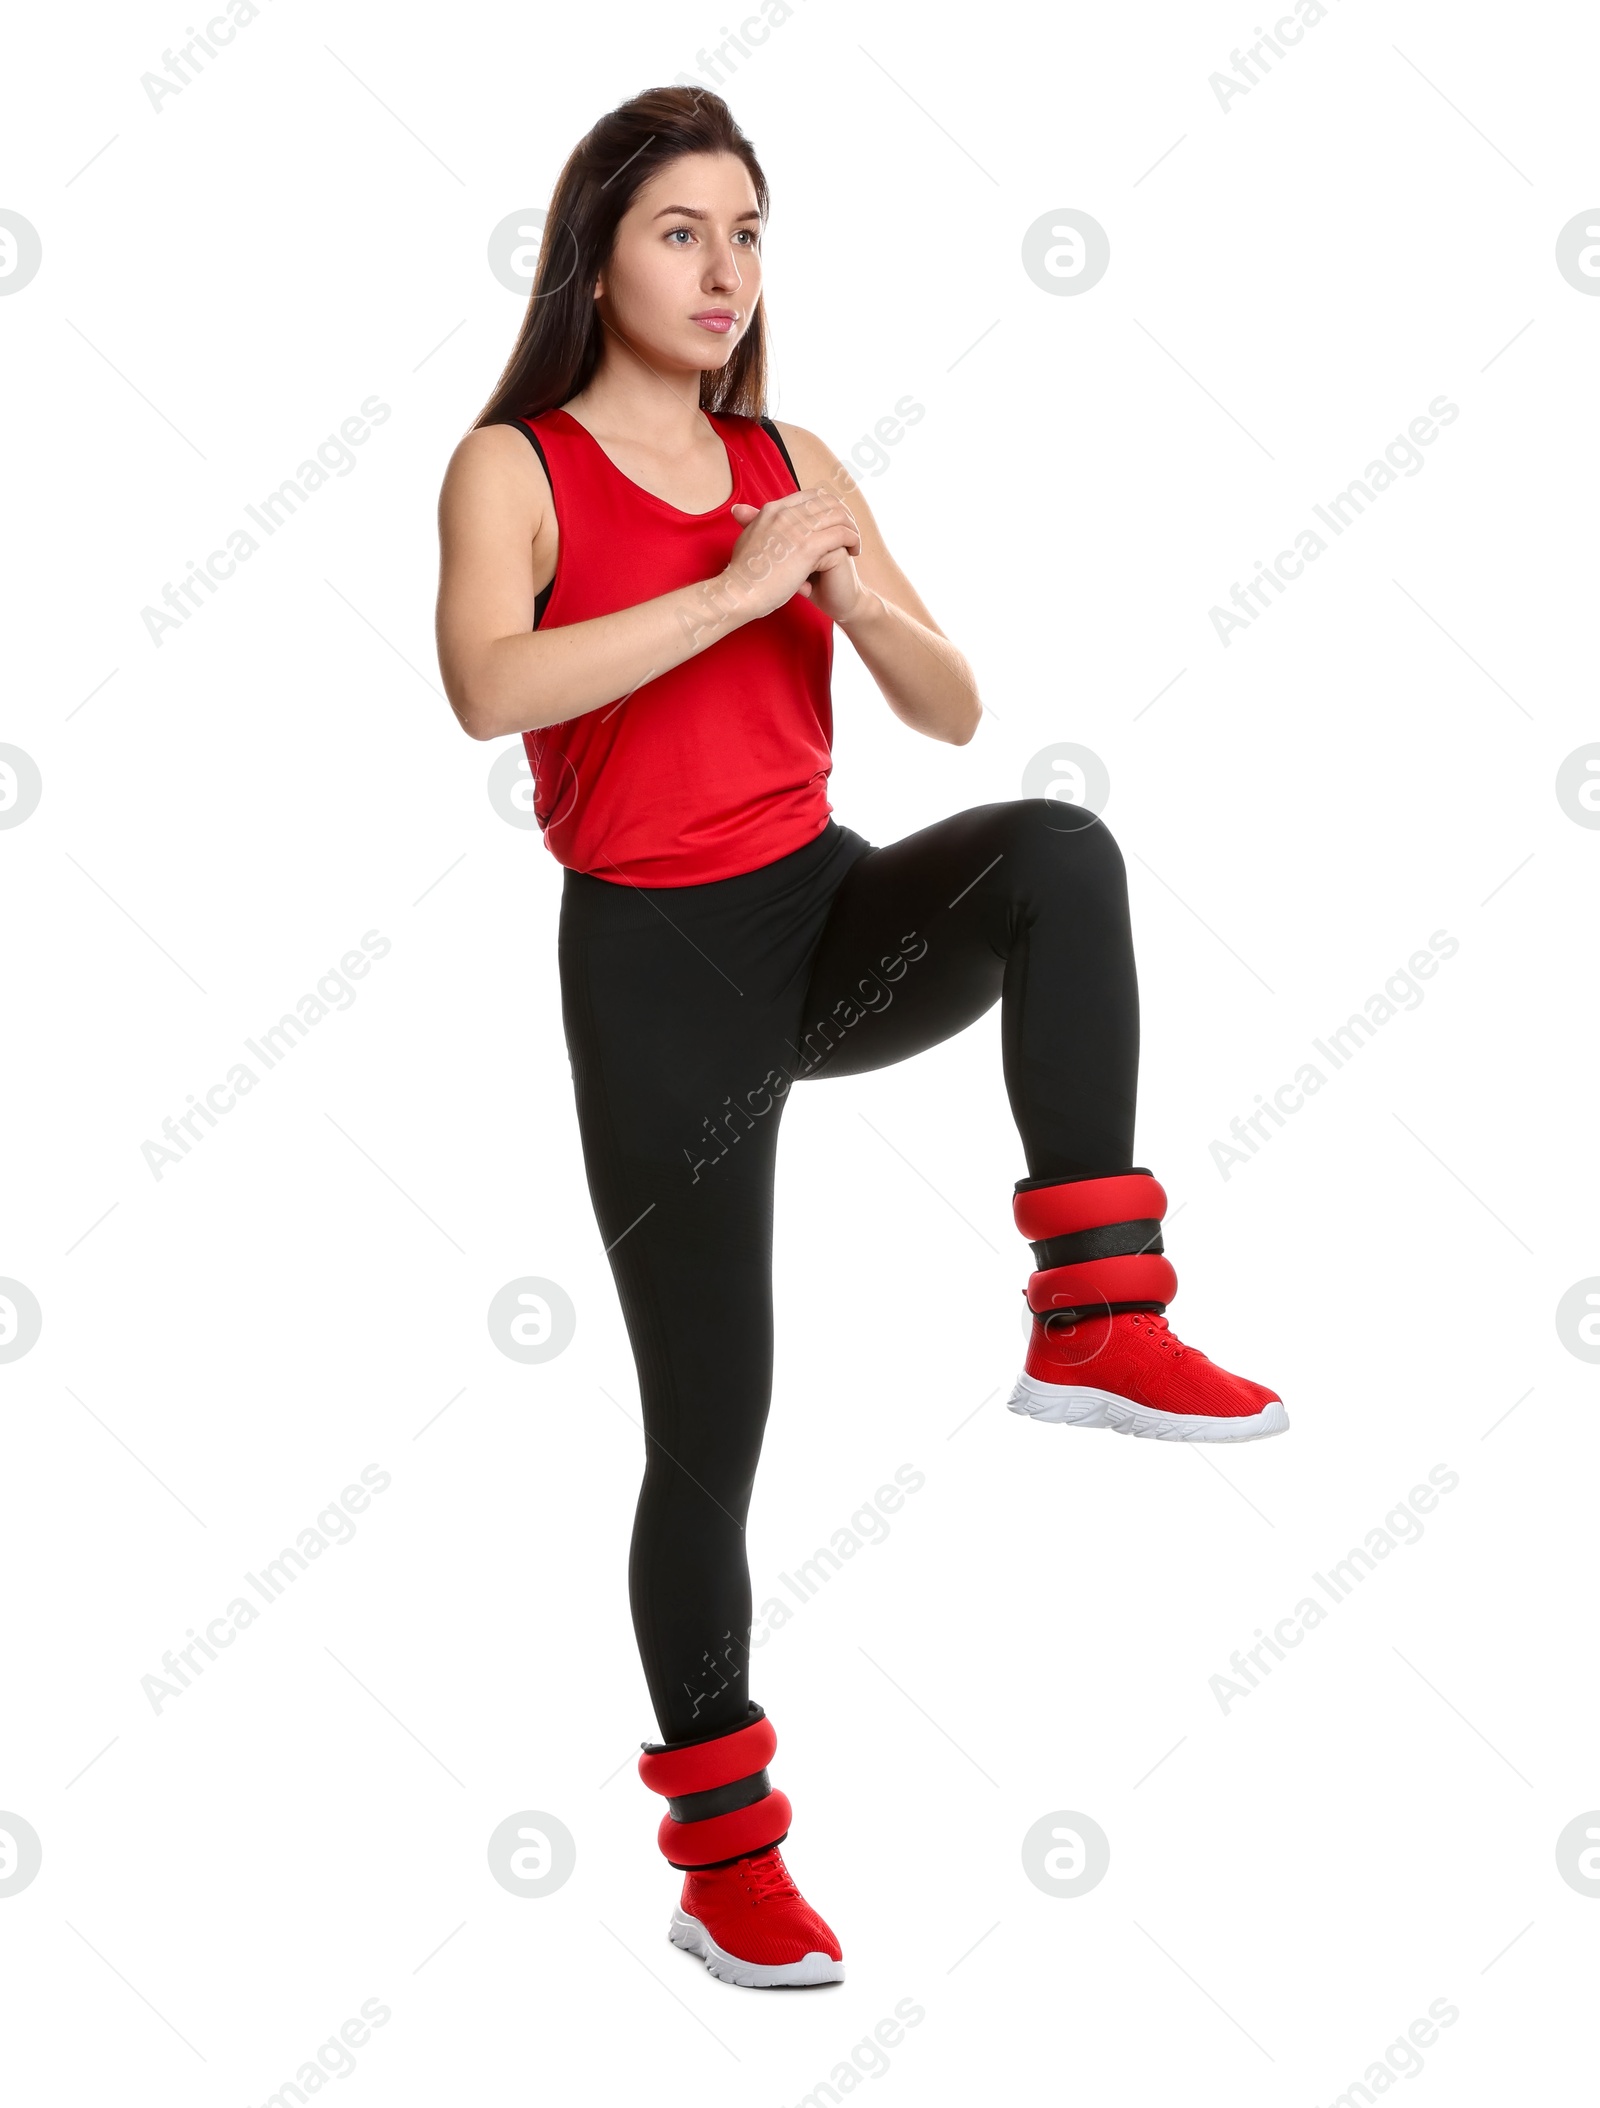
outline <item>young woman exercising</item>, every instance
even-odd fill
[[[440,499],[439,659],[453,711],[475,739],[524,735],[545,844],[564,867],[558,946],[562,1014],[587,1177],[637,1367],[648,1448],[630,1555],[630,1606],[661,1742],[644,1745],[640,1774],[668,1803],[658,1842],[685,1880],[669,1934],[732,1983],[766,1986],[841,1978],[840,1944],[793,1884],[779,1853],[792,1809],[767,1774],[776,1734],[747,1684],[752,1603],[743,1532],[773,1383],[771,1236],[776,1146],[783,1104],[796,1081],[871,1071],[946,1040],[1000,1002],[1004,1082],[1027,1164],[1012,1205],[1035,1261],[1025,1289],[1033,1333],[1010,1406],[1030,1419],[1182,1440],[1247,1440],[1287,1427],[1280,1398],[1179,1343],[1162,1314],[1177,1284],[1162,1245],[1163,1188],[1132,1160],[1138,1043],[1137,991],[1122,855],[1095,814],[1045,797],[984,803],[878,847],[832,817],[830,675],[834,627],[844,630],[896,716],[925,736],[965,745],[983,714],[970,670],[893,560],[853,479],[819,437],[766,417],[761,242],[769,191],[751,145],[717,95],[671,86],[640,95],[603,118],[571,154],[555,189],[522,333],[490,402],[451,458]]]

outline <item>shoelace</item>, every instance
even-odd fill
[[[756,1900],[800,1900],[799,1894],[775,1846],[768,1851],[745,1861],[745,1879]]]
[[[1201,1360],[1210,1359],[1201,1350],[1195,1349],[1180,1341],[1171,1331],[1167,1319],[1156,1313],[1142,1312],[1134,1314],[1140,1323],[1150,1328],[1157,1344],[1178,1358],[1189,1355]]]
[[[1154,1345],[1176,1358],[1192,1355],[1201,1360],[1209,1359],[1201,1350],[1193,1348],[1180,1340],[1172,1333],[1166,1316],[1146,1311],[1124,1313],[1131,1324],[1145,1328]],[[1063,1325],[1055,1335],[1051,1333],[1047,1313],[1035,1312],[1035,1325],[1055,1343],[1072,1335],[1078,1328],[1073,1324]],[[1103,1318],[1089,1322],[1109,1322]]]
[[[1165,1351],[1181,1357],[1185,1349],[1172,1333],[1165,1316],[1150,1312],[1131,1313],[1153,1339],[1155,1344]]]

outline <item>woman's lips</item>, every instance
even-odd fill
[[[697,325],[719,334],[727,334],[734,325],[734,316],[725,312],[705,312],[691,318]]]

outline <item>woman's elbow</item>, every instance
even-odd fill
[[[445,695],[457,723],[470,739],[483,740],[493,736],[483,699],[476,686],[462,677],[459,672],[441,667]]]
[[[985,713],[981,700],[974,689],[969,694],[967,712],[961,724],[950,734],[951,742],[959,746],[966,746],[974,738]]]
[[[521,727],[511,721],[506,700],[496,680],[492,655],[485,655],[481,661],[463,665],[459,660],[442,667],[446,695],[457,721],[468,737],[480,742],[493,741]]]

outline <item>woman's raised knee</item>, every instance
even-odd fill
[[[1122,881],[1126,874],[1121,850],[1102,817],[1084,806],[1046,796],[1010,800],[1006,830],[1012,839],[1015,853],[1046,878],[1063,871],[1081,875],[1089,871]]]

